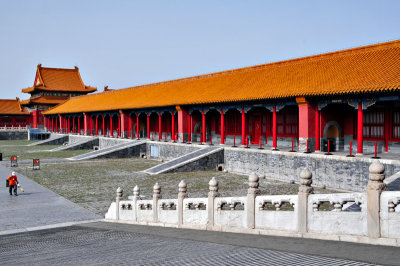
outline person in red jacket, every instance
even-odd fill
[[[8,177],[9,183],[9,192],[11,196],[12,194],[12,190],[14,190],[14,195],[17,196],[17,188],[18,180],[15,172],[11,172],[13,173]]]

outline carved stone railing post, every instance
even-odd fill
[[[377,161],[370,165],[369,170],[369,178],[370,182],[368,183],[367,190],[367,220],[368,236],[371,237],[377,238],[381,236],[380,229],[380,196],[383,190],[385,190],[386,185],[382,182],[385,178],[385,170],[384,165]]]
[[[162,198],[161,195],[161,188],[159,184],[157,183],[156,183],[153,188],[153,204],[152,208],[153,212],[153,220],[154,222],[158,222],[158,200]]]
[[[123,193],[123,191],[119,186],[116,191],[116,220],[119,220],[119,214],[120,204],[120,200],[122,199]]]
[[[187,192],[187,185],[185,181],[183,180],[181,180],[178,186],[179,190],[178,195],[178,226],[181,226],[183,223],[183,200],[188,197]]]
[[[313,193],[313,188],[311,187],[312,181],[312,173],[307,169],[303,169],[300,174],[300,185],[298,195],[298,204],[297,208],[298,212],[298,231],[301,232],[307,232],[307,227],[308,205],[308,196]]]
[[[140,198],[140,188],[136,185],[133,189],[133,208],[135,216],[135,221],[139,220],[137,219],[138,213],[138,209],[137,202]]]
[[[247,196],[247,227],[251,229],[255,229],[255,199],[256,197],[260,192],[259,188],[258,190],[259,184],[259,178],[255,173],[251,173],[249,177],[249,186]]]
[[[208,204],[207,209],[207,216],[208,214],[207,225],[210,226],[214,226],[214,210],[215,198],[219,196],[219,194],[218,190],[219,190],[218,186],[218,182],[214,176],[209,182]]]

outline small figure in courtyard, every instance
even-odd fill
[[[11,172],[13,173],[8,177],[9,185],[9,191],[10,195],[12,195],[12,191],[14,191],[14,195],[17,196],[17,187],[18,183],[19,183],[15,172]]]

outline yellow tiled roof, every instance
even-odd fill
[[[397,90],[400,86],[400,40],[389,42],[285,61],[220,72],[187,78],[110,91],[72,98],[66,102],[46,112],[45,114],[84,112],[125,109],[136,109],[152,107],[229,102],[284,98],[290,97],[360,93]]]
[[[0,99],[0,115],[29,115],[29,112],[23,110],[21,107],[19,99],[11,100],[13,99]]]
[[[30,93],[36,90],[53,91],[76,92],[86,92],[88,93],[96,91],[97,89],[89,86],[85,86],[81,78],[78,67],[76,67],[73,69],[51,68],[42,67],[41,65],[38,65],[37,70],[37,77],[34,86],[22,90],[22,92]]]
[[[37,97],[33,97],[26,100],[21,101],[22,106],[23,105],[26,105],[30,103],[47,104],[59,104],[64,102],[68,100],[70,98],[68,97],[59,97],[43,96],[39,96]]]

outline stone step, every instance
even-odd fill
[[[145,173],[152,175],[170,172],[175,169],[179,167],[181,167],[189,163],[192,163],[198,160],[224,150],[224,148],[220,147],[211,146],[198,150],[192,152],[167,162],[153,167],[143,171]]]

